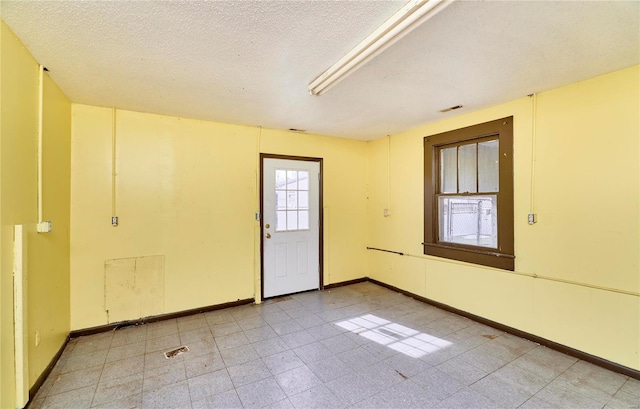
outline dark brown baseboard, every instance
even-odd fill
[[[39,389],[44,383],[52,371],[55,365],[58,361],[62,354],[70,339],[68,335],[56,354],[45,369],[40,375],[34,384],[29,391],[29,400],[24,408],[25,409],[29,408],[30,405]]]
[[[515,328],[482,317],[456,308],[418,295],[374,279],[368,277],[368,281],[402,294],[417,300],[470,319],[483,324],[525,339],[593,364],[618,373],[640,380],[640,371],[615,363],[605,359],[567,346]]]
[[[366,276],[362,278],[355,279],[334,283],[325,285],[324,288],[326,290],[339,287],[370,281],[369,280]]]
[[[640,380],[640,371],[630,368],[564,345],[488,319],[424,297],[368,277],[324,285],[325,290],[368,281],[417,300],[470,319],[483,324],[528,340],[596,365],[615,372]],[[29,401],[25,407],[27,409],[30,405],[39,389],[50,374],[63,352],[70,339],[108,331],[123,327],[148,323],[171,319],[253,303],[255,299],[244,299],[231,302],[143,318],[136,320],[124,321],[70,332],[65,341],[49,364],[30,389],[29,394]]]
[[[58,351],[49,364],[36,381],[29,391],[29,401],[24,409],[28,409],[36,394],[51,373],[55,365],[58,361],[69,341],[71,339],[83,336],[91,335],[124,327],[143,324],[182,317],[202,313],[253,303],[255,300],[252,298],[192,309],[171,313],[151,316],[135,320],[130,320],[78,330],[71,331]]]
[[[249,304],[253,303],[255,300],[252,298],[246,299],[208,306],[159,315],[156,315],[133,320],[122,321],[114,323],[77,330],[71,331],[69,337],[71,339],[83,336],[91,335],[125,327],[150,323],[171,319],[179,318],[191,315],[213,311],[227,308]]]

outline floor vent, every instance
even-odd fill
[[[167,360],[168,359],[173,358],[183,353],[189,352],[189,348],[186,346],[182,346],[182,347],[172,350],[165,352],[164,354]]]

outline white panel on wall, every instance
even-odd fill
[[[109,323],[140,318],[164,313],[164,256],[145,256],[129,258],[105,260],[105,309],[107,313]]]

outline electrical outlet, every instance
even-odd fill
[[[35,333],[35,345],[36,347],[39,346],[40,342],[40,335],[39,331],[36,330]]]
[[[118,217],[116,216],[112,216],[111,221],[113,227],[118,226]]]
[[[384,209],[383,211],[383,215],[384,217],[388,217],[390,216],[390,212],[389,209]]]
[[[537,222],[537,218],[536,214],[530,213],[532,214],[528,214],[528,223],[531,225],[535,224]]]

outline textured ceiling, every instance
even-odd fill
[[[279,129],[298,128],[313,133],[369,140],[467,111],[485,107],[640,63],[640,2],[455,2],[319,98],[308,95],[307,85],[406,3],[382,1],[294,2],[106,1],[1,1],[2,17],[73,102],[163,114]],[[464,109],[444,114],[438,110],[463,103]]]

